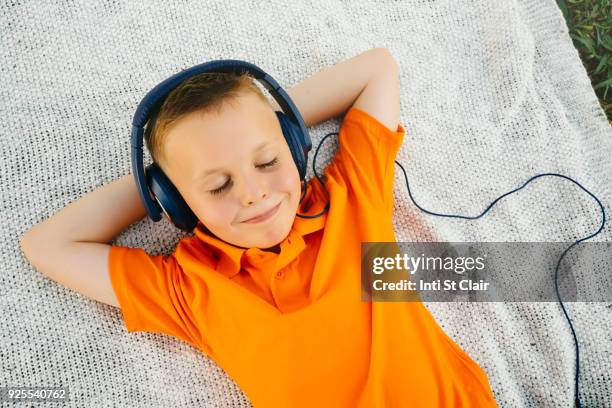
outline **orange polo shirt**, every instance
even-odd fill
[[[199,222],[192,236],[182,238],[171,256],[151,255],[140,248],[112,246],[109,257],[109,273],[128,330],[164,333],[182,339],[205,353],[231,377],[256,407],[497,407],[486,374],[441,328],[422,302],[361,302],[361,242],[396,242],[392,222],[395,159],[406,132],[401,125],[393,132],[366,112],[353,107],[345,115],[338,136],[338,151],[323,173],[330,200],[330,209],[325,215],[313,219],[296,217],[290,232],[281,245],[279,254],[263,251],[258,248],[242,249],[206,234]],[[328,200],[319,179],[312,178],[298,213],[309,215],[320,214]]]

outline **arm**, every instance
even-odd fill
[[[140,199],[133,175],[128,174],[97,189],[72,203],[48,219],[34,226],[23,235],[20,242],[23,253],[33,266],[42,273],[57,282],[93,299],[115,306],[119,306],[110,282],[107,265],[109,247],[109,242],[126,228],[146,215],[146,210]]]
[[[393,131],[397,129],[400,111],[400,94],[399,71],[398,66],[389,50],[385,48],[373,48],[349,59],[328,67],[290,88],[287,92],[304,118],[306,126],[311,126],[335,117],[344,113],[352,106],[367,112]],[[275,100],[271,102],[274,110],[282,110]]]

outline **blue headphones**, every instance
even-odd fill
[[[144,127],[152,114],[163,102],[168,94],[177,86],[189,77],[206,72],[216,72],[235,73],[248,72],[268,90],[284,112],[275,112],[280,123],[283,134],[299,172],[301,182],[307,187],[305,180],[309,152],[313,146],[302,116],[289,96],[271,76],[255,65],[241,60],[217,60],[198,65],[182,71],[165,80],[148,92],[138,106],[132,120],[131,147],[132,169],[140,196],[150,218],[155,222],[160,221],[162,211],[176,227],[186,232],[190,232],[196,227],[198,219],[182,197],[178,190],[155,162],[143,168],[143,143]],[[306,218],[313,218],[321,215],[329,209],[329,201],[324,211],[316,216],[296,215]],[[306,191],[303,187],[302,200],[304,197]],[[321,178],[317,175],[318,180],[322,183]]]

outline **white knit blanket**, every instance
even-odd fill
[[[131,172],[129,145],[132,115],[140,100],[153,86],[182,69],[214,59],[242,59],[262,67],[286,89],[318,71],[374,47],[389,47],[399,64],[401,73],[401,121],[407,132],[397,160],[405,166],[418,204],[435,212],[476,215],[498,196],[516,187],[538,172],[557,172],[573,177],[599,196],[612,219],[612,134],[554,0],[478,1],[269,1],[86,1],[40,1],[0,3],[0,118],[2,222],[0,293],[0,386],[69,386],[72,406],[186,407],[250,406],[247,398],[227,374],[202,353],[179,340],[162,334],[127,333],[119,309],[88,299],[48,279],[34,269],[20,252],[18,239],[25,230],[98,187]],[[506,407],[555,407],[572,405],[575,361],[571,332],[558,303],[431,303],[425,303],[442,328],[486,371],[499,406]],[[577,187],[562,179],[542,178],[500,202],[482,220],[468,221],[434,217],[421,213],[409,199],[401,170],[396,166],[394,221],[397,241],[571,241],[594,232],[602,221],[596,203]],[[612,401],[612,307],[601,303],[565,303],[580,342],[581,400],[586,407],[604,406]],[[146,218],[121,235],[114,244],[146,248],[150,253],[171,253],[182,234],[165,220],[156,224]],[[324,134],[338,129],[339,119],[310,128],[315,149]],[[316,168],[324,168],[337,146],[335,139],[321,148]],[[612,285],[610,258],[598,271],[599,285]],[[595,241],[611,241],[610,222]]]

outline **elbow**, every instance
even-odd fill
[[[372,49],[372,51],[378,54],[380,62],[387,64],[393,68],[398,70],[398,64],[396,60],[391,51],[387,48],[383,47],[378,47],[380,48],[376,48]]]
[[[20,248],[23,253],[26,254],[26,252],[28,245],[28,234],[27,232],[21,236],[19,240]]]
[[[400,84],[400,73],[399,66],[396,60],[391,52],[388,48],[375,48],[371,50],[376,54],[374,71],[373,75],[380,76],[385,76],[390,78],[394,78],[395,82],[395,86],[399,88]]]
[[[34,266],[33,260],[37,252],[41,252],[41,248],[43,248],[51,244],[48,238],[43,237],[35,231],[36,226],[31,228],[22,235],[19,240],[20,248],[26,259]]]
[[[19,244],[20,244],[20,248],[26,259],[31,262],[32,246],[32,239],[30,231],[28,231],[20,237]]]
[[[23,255],[36,272],[37,271],[45,276],[49,277],[40,266],[39,262],[40,254],[42,250],[40,245],[44,245],[46,241],[48,246],[49,242],[43,239],[42,241],[35,235],[30,230],[21,236],[19,241],[21,250]]]

